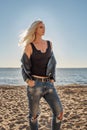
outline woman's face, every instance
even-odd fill
[[[44,35],[45,31],[45,25],[42,23],[40,23],[37,28],[36,33],[37,34],[41,36]]]

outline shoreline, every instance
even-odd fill
[[[77,87],[78,86],[82,87],[80,86],[87,87],[87,84],[82,84],[72,83],[70,84],[64,84],[60,85],[60,84],[55,85],[55,86],[62,87],[66,87],[69,86],[67,87],[75,86]],[[24,87],[28,85],[26,84],[20,84],[22,85],[14,84],[0,84],[0,87],[19,87],[23,86],[21,87],[25,86]],[[55,83],[54,82],[54,84],[55,84]]]
[[[29,115],[28,103],[26,91],[26,86],[28,85],[16,85],[18,86],[12,85],[0,85],[0,124],[0,130],[2,129],[5,130],[29,130],[28,113]],[[74,84],[69,84],[71,85],[59,85],[55,86],[56,89],[62,103],[63,107],[63,111],[64,111],[62,123],[61,130],[86,130],[87,126],[86,123],[87,105],[87,98],[86,100],[87,94],[87,86]],[[40,103],[40,114],[38,118],[39,128],[39,130],[49,130],[51,129],[52,113],[50,108],[46,102],[43,98],[41,98]]]

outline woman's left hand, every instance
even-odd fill
[[[50,82],[54,83],[54,80],[52,79],[50,79]]]

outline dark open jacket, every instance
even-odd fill
[[[21,65],[21,70],[24,81],[26,81],[26,79],[32,79],[31,70],[32,63],[31,62],[30,58],[27,58],[29,57],[25,54],[27,53],[23,53],[21,60],[22,64]],[[55,76],[56,60],[54,56],[53,52],[52,51],[51,56],[48,62],[46,70],[46,77],[47,75],[50,79],[54,79],[54,81],[56,81]]]

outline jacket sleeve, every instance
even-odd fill
[[[21,60],[22,64],[21,65],[21,70],[22,76],[24,81],[26,81],[26,79],[32,79],[31,73],[30,68],[31,70],[31,61],[29,57],[28,59],[28,55],[27,57],[26,53],[23,53]]]
[[[56,73],[55,74],[56,70],[55,72],[56,66],[56,61],[53,51],[52,52],[52,53],[47,65],[47,69],[46,74],[51,78],[49,79],[54,79],[55,82],[56,80],[56,75],[55,77]]]

